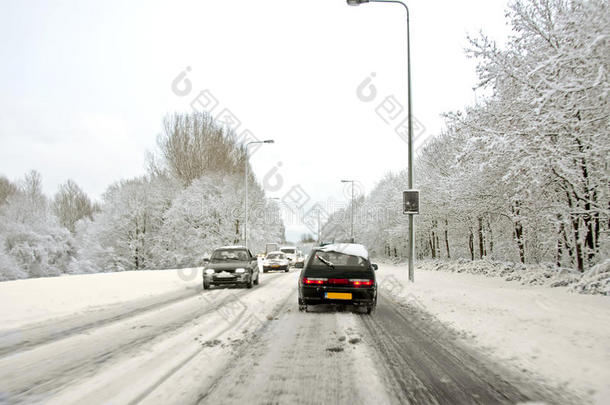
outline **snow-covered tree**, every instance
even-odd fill
[[[0,209],[0,259],[3,279],[19,278],[24,276],[35,277],[58,275],[65,272],[75,252],[74,242],[69,231],[59,225],[57,219],[52,213],[49,202],[42,192],[41,177],[37,172],[33,171],[26,175],[16,191],[8,197],[7,201]]]
[[[60,186],[58,191],[55,195],[52,206],[53,211],[59,220],[60,224],[69,230],[74,234],[76,222],[84,218],[92,219],[92,217],[95,207],[89,198],[74,181],[70,180]]]
[[[607,0],[515,0],[511,4],[507,13],[514,32],[503,50],[483,35],[471,41],[469,55],[477,59],[481,87],[486,88],[489,95],[475,105],[447,115],[447,129],[420,149],[416,161],[416,185],[421,191],[421,214],[415,218],[418,257],[447,258],[465,257],[475,259],[487,257],[524,262],[554,261],[558,266],[568,265],[583,270],[602,259],[609,246],[610,188],[608,158],[610,154],[610,108],[608,103],[610,60],[610,17]],[[384,178],[360,206],[370,214],[376,207],[384,205],[393,211],[394,223],[377,219],[363,222],[360,239],[387,256],[404,256],[408,230],[405,218],[400,215],[400,194],[406,188],[404,172]]]

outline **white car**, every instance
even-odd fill
[[[263,266],[263,272],[265,273],[272,270],[277,271],[282,271],[289,272],[290,262],[284,253],[280,251],[270,252],[262,262]]]
[[[297,260],[297,253],[298,251],[296,247],[292,246],[285,246],[280,248],[280,251],[284,253],[289,261],[290,261],[290,266],[294,266],[296,264]]]

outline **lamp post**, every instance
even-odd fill
[[[266,140],[262,141],[252,141],[247,143],[245,149],[246,154],[245,165],[245,214],[244,233],[245,247],[248,248],[248,235],[247,231],[248,219],[248,182],[249,162],[248,147],[253,144],[270,144],[274,143],[274,140]]]
[[[355,243],[354,232],[354,184],[355,180],[341,180],[342,183],[351,183],[351,243]]]
[[[357,6],[363,3],[375,2],[380,3],[393,3],[400,4],[406,9],[407,25],[407,71],[408,93],[408,188],[413,190],[413,133],[412,110],[411,62],[410,51],[410,34],[409,9],[406,3],[401,0],[347,0],[347,4],[353,6]],[[414,236],[414,221],[413,214],[409,214],[409,254],[408,261],[409,281],[414,282],[414,268],[413,264],[415,249]]]

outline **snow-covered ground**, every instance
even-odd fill
[[[200,270],[139,271],[0,282],[0,403],[164,403],[235,403],[236,398],[256,398],[260,402],[289,401],[300,396],[303,382],[315,385],[321,375],[328,379],[314,398],[319,402],[331,401],[365,403],[378,399],[385,403],[403,403],[410,388],[397,388],[397,382],[409,386],[411,379],[433,379],[430,385],[413,390],[414,395],[443,395],[449,389],[466,396],[477,391],[463,380],[499,390],[482,394],[493,395],[511,392],[515,397],[546,398],[544,389],[565,389],[576,394],[581,402],[605,403],[610,394],[610,296],[571,294],[566,289],[531,286],[478,275],[432,271],[425,264],[416,270],[416,284],[406,284],[406,266],[381,264],[377,275],[382,287],[379,310],[370,318],[365,315],[321,309],[308,314],[296,311],[296,272],[261,274],[261,285],[251,289],[227,288],[202,291]],[[384,357],[378,345],[406,354],[404,358]],[[451,329],[430,326],[430,316],[420,317],[425,310]],[[541,382],[545,388],[528,392],[527,381]],[[462,376],[454,360],[469,362]],[[493,384],[511,380],[511,386],[504,391]],[[472,358],[469,351],[460,352],[461,342],[474,349]],[[486,375],[486,356],[496,363]],[[219,383],[231,376],[242,385]],[[411,328],[386,328],[402,321]],[[394,364],[393,375],[388,375],[387,364]],[[395,313],[396,301],[406,306]],[[367,381],[358,377],[366,369]],[[411,369],[402,380],[399,374]],[[441,367],[441,374],[429,371]],[[506,365],[510,373],[501,372]],[[394,331],[383,336],[385,329]]]
[[[498,278],[490,278],[480,275],[434,271],[430,270],[431,263],[424,263],[416,268],[414,285],[406,283],[407,267],[403,265],[381,265],[378,274],[383,289],[403,303],[420,306],[451,327],[470,336],[475,344],[483,348],[500,361],[526,373],[543,376],[558,386],[566,387],[583,398],[588,398],[599,404],[606,403],[610,397],[610,297],[576,294],[568,292],[566,287],[553,288],[523,285],[518,281],[509,282]]]
[[[3,311],[0,320],[0,403],[129,403],[146,400],[152,403],[183,403],[181,395],[197,396],[211,383],[242,342],[265,323],[273,319],[274,313],[287,296],[294,292],[295,273],[276,273],[261,275],[261,284],[252,289],[236,288],[215,289],[201,293],[201,272],[165,271],[145,271],[24,280],[0,284],[0,306]],[[171,400],[161,400],[169,395]]]
[[[68,275],[60,277],[28,279],[0,282],[0,317],[2,328],[11,329],[25,325],[86,311],[94,311],[99,308],[106,309],[110,306],[120,307],[126,303],[140,300],[157,299],[162,295],[194,293],[201,283],[201,275],[199,269],[182,269],[178,270],[150,271],[133,271],[77,275]]]

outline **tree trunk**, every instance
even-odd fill
[[[492,255],[493,255],[493,246],[494,248],[493,234],[490,222],[488,217],[487,221],[487,225],[489,236],[489,254]]]
[[[434,244],[434,232],[431,232],[431,234],[429,237],[429,244],[431,253],[431,257],[432,259],[436,259],[436,250]]]
[[[474,261],[474,235],[472,231],[472,228],[469,228],[469,248],[471,256],[471,260]]]
[[[479,249],[479,257],[481,260],[485,256],[484,249],[483,225],[483,220],[480,216],[478,219],[478,229]]]
[[[445,223],[445,230],[444,234],[445,238],[445,243],[447,258],[449,259],[451,258],[449,245],[448,236],[448,221],[446,218]]]
[[[556,267],[561,267],[561,263],[563,254],[563,242],[564,226],[563,222],[560,222],[557,238],[557,246],[556,263]],[[560,216],[558,214],[558,220],[561,220]]]
[[[525,263],[524,243],[523,238],[523,228],[520,218],[519,220],[520,210],[520,204],[517,200],[511,208],[514,216],[516,218],[514,222],[514,230],[515,238],[519,252],[519,255],[521,263]]]
[[[436,250],[436,255],[440,260],[441,256],[441,250],[438,233],[436,233],[436,240],[435,244]]]
[[[574,233],[575,241],[575,252],[577,269],[581,272],[584,272],[584,263],[583,250],[582,245],[580,239],[580,226],[579,222],[580,222],[578,215],[572,215],[572,225]]]

